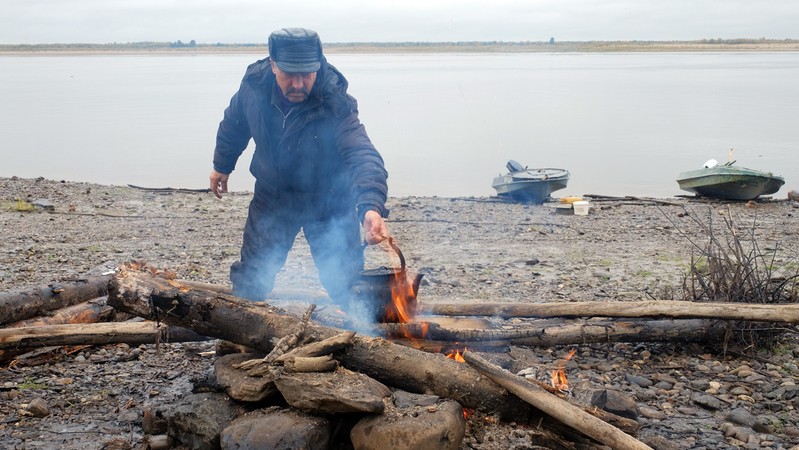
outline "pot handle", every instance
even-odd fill
[[[393,237],[389,237],[388,240],[388,245],[396,252],[399,257],[400,261],[400,270],[404,272],[406,268],[406,262],[404,257],[398,246],[396,244],[393,239]]]
[[[394,241],[392,237],[388,237],[388,243],[389,247],[394,250],[394,251],[398,256],[400,260],[400,270],[403,271],[406,269],[406,262],[404,256],[399,248]],[[365,249],[370,245],[364,241],[361,246]]]

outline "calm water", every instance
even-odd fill
[[[799,186],[799,127],[795,126],[799,111],[799,53],[702,53],[558,54],[329,55],[329,60],[350,79],[351,93],[358,98],[363,123],[387,162],[391,196],[491,196],[491,178],[503,171],[509,158],[531,167],[566,167],[572,175],[568,188],[555,195],[605,194],[668,197],[682,193],[674,180],[679,172],[698,168],[711,157],[725,163],[731,147],[740,166],[772,171],[787,178],[780,195]],[[217,125],[246,68],[259,55],[204,55],[200,56],[48,56],[0,57],[0,175],[160,187],[206,188]],[[251,190],[254,181],[247,171],[252,148],[247,150],[231,178],[232,190]]]

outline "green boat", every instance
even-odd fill
[[[711,160],[706,163],[704,168],[680,173],[677,179],[680,189],[705,197],[729,200],[751,200],[763,195],[775,194],[784,184],[784,179],[771,173],[740,167],[733,167],[735,161],[731,161],[723,165],[718,165],[717,161]]]

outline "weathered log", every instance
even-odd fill
[[[109,304],[120,310],[148,318],[155,318],[166,323],[192,329],[201,334],[234,342],[268,353],[271,349],[270,339],[286,336],[295,330],[300,319],[295,316],[282,314],[279,310],[265,303],[255,303],[225,294],[191,289],[187,286],[155,276],[151,273],[127,269],[122,267],[110,283]],[[410,392],[429,393],[457,401],[465,407],[493,413],[510,420],[524,420],[534,416],[541,417],[539,412],[481,375],[467,365],[447,358],[443,355],[427,353],[392,343],[384,339],[357,335],[352,340],[352,344],[335,356],[346,368],[366,374],[384,383]],[[306,334],[317,341],[339,334],[340,330],[309,323]]]
[[[721,302],[697,302],[653,300],[654,301],[614,302],[569,302],[547,303],[483,303],[475,302],[453,303],[431,303],[419,305],[417,311],[421,314],[466,316],[483,316],[503,318],[592,317],[655,318],[681,318],[737,320],[794,323],[799,323],[799,304],[764,304]]]
[[[0,329],[0,349],[6,350],[25,349],[47,346],[82,345],[86,344],[99,345],[114,343],[126,343],[136,345],[163,342],[186,342],[201,341],[210,339],[191,330],[179,327],[169,327],[146,321],[144,322],[134,322],[82,324],[45,325],[16,328],[6,328]]]
[[[26,290],[14,291],[0,294],[0,326],[5,324],[45,315],[49,312],[107,295],[107,286],[111,276],[94,277],[68,282],[54,283],[47,286]]]
[[[87,323],[91,323],[113,321],[115,310],[106,304],[108,297],[100,297],[86,302],[80,303],[50,312],[47,316],[41,316],[16,322],[6,325],[7,328],[27,327],[32,326]]]
[[[107,297],[100,297],[89,301],[66,307],[52,312],[47,316],[28,319],[8,324],[7,328],[31,327],[35,326],[65,324],[92,323],[112,320],[115,315],[115,310],[106,304]],[[22,350],[13,350],[9,351],[0,349],[0,363],[15,357],[20,354]]]
[[[537,386],[485,360],[472,352],[466,351],[463,355],[467,363],[500,385],[538,409],[574,429],[614,449],[623,450],[637,450],[650,449],[652,448],[615,427],[589,414],[583,410],[541,389]]]
[[[612,342],[661,342],[674,341],[687,342],[706,341],[722,336],[725,330],[725,323],[721,321],[694,319],[677,320],[604,321],[600,320],[558,321],[545,320],[517,326],[511,329],[494,329],[448,330],[435,324],[428,324],[421,322],[405,324],[380,324],[379,327],[385,331],[387,336],[399,336],[440,341],[457,342],[467,346],[471,343],[487,342],[534,346],[544,346]]]

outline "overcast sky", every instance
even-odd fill
[[[200,43],[263,43],[271,30],[284,27],[299,26],[315,29],[326,42],[473,41],[545,41],[553,37],[558,41],[615,40],[691,40],[717,38],[744,38],[799,39],[799,0],[397,0],[4,0],[0,1],[0,44],[73,43],[95,43],[194,40]]]

